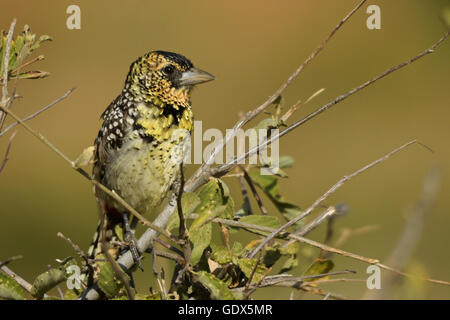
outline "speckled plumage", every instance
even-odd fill
[[[103,123],[95,141],[95,159],[93,173],[95,179],[120,195],[125,201],[142,214],[147,213],[163,201],[179,173],[179,164],[183,154],[183,143],[193,128],[193,114],[191,109],[190,94],[194,85],[214,79],[211,75],[195,68],[187,58],[178,54],[162,51],[152,51],[132,63],[122,92],[108,107],[101,116]],[[116,216],[124,212],[124,208],[105,193],[97,189],[95,191],[101,210],[107,213],[109,230],[122,221]],[[96,252],[90,249],[89,253],[92,257],[99,251],[98,246]],[[94,250],[98,241],[98,234],[94,240]]]

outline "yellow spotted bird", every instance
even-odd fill
[[[123,90],[102,114],[103,123],[95,142],[95,160],[93,170],[93,178],[115,192],[140,213],[145,213],[150,211],[161,203],[178,177],[183,150],[180,146],[193,128],[193,115],[190,98],[193,87],[198,84],[213,80],[214,76],[193,66],[190,60],[179,54],[163,51],[152,51],[139,58],[131,66]],[[141,267],[134,236],[130,236],[130,229],[128,223],[128,212],[117,202],[98,188],[94,188],[102,217],[105,212],[107,218],[106,231],[106,241],[121,239],[116,233],[118,226],[126,230],[126,237],[136,263]],[[88,253],[92,259],[101,252],[98,228]]]

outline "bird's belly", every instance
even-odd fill
[[[108,187],[115,191],[129,204],[141,213],[145,213],[160,204],[167,194],[170,188],[173,184],[179,171],[179,153],[169,141],[163,142],[156,146],[138,139],[138,141],[130,141],[123,145],[120,151],[110,157],[111,160],[105,168],[105,180]],[[116,203],[115,205],[118,209],[122,210]]]

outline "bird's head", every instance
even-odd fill
[[[131,66],[127,79],[125,89],[131,93],[137,101],[151,102],[157,105],[168,104],[182,106],[188,106],[190,103],[190,94],[193,87],[198,84],[210,81],[216,78],[212,75],[194,67],[190,60],[179,54],[163,51],[152,51],[136,60]]]

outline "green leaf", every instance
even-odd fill
[[[232,252],[231,252],[224,246],[212,246],[213,250],[211,257],[211,259],[222,265],[226,264],[232,261]]]
[[[108,261],[98,261],[98,263],[100,270],[98,277],[98,281],[97,283],[102,292],[104,292],[106,296],[110,299],[118,296],[119,292],[123,288],[123,284],[120,280],[116,278],[115,273],[111,265]],[[99,259],[105,260],[106,258],[103,254],[96,257]]]
[[[313,262],[303,274],[304,276],[317,275],[318,275],[330,272],[333,268],[334,264],[331,260],[327,259],[322,259],[318,258]],[[314,281],[320,278],[314,278],[309,280],[304,280],[307,281]]]
[[[231,291],[225,283],[217,278],[213,275],[205,271],[194,272],[197,281],[201,283],[210,293],[212,299],[223,300],[234,300],[234,296]]]
[[[53,268],[41,274],[34,280],[31,291],[32,296],[41,299],[44,295],[44,294],[53,288],[60,283],[66,280],[65,272],[59,269]]]
[[[252,259],[248,258],[240,258],[238,261],[238,265],[240,269],[245,275],[248,279],[249,279],[254,268],[259,259],[255,258]],[[263,264],[259,264],[256,268],[254,275],[253,274],[252,282],[256,283],[263,279],[265,273],[266,273],[267,269]]]
[[[280,227],[282,225],[281,224],[278,218],[273,216],[261,215],[249,215],[243,217],[239,219],[239,222],[251,224],[268,227],[276,229]],[[248,228],[247,230],[254,233],[262,235],[266,235],[270,233],[258,230]]]
[[[278,124],[278,121],[274,119],[270,118],[266,118],[259,122],[254,128],[256,130],[262,129],[266,129],[277,128]]]
[[[214,178],[212,179],[197,192],[200,199],[200,203],[195,210],[195,212],[200,214],[205,211],[211,210],[219,206],[225,205],[226,207],[224,211],[220,216],[227,219],[233,218],[234,212],[234,202],[230,194],[229,189],[225,183],[222,180]]]
[[[266,267],[270,267],[274,265],[281,257],[282,256],[279,249],[277,248],[271,247],[267,247],[263,258],[263,262]]]
[[[196,265],[200,260],[202,256],[205,249],[210,245],[212,232],[212,227],[211,223],[208,223],[195,230],[195,232],[189,232],[189,238],[193,245],[193,249],[191,255],[191,264]]]
[[[66,290],[64,294],[64,300],[76,300],[78,297],[78,295],[72,290]]]
[[[12,39],[11,43],[8,69],[9,79],[35,79],[47,77],[50,73],[42,71],[23,71],[19,74],[11,75],[11,71],[15,70],[23,64],[28,56],[29,56],[44,42],[53,40],[47,35],[42,35],[37,42],[36,40],[36,35],[32,33],[29,27],[25,26],[23,32]],[[0,77],[3,77],[3,67],[4,63],[7,38],[7,32],[2,31],[0,35],[1,36],[0,43]]]
[[[15,300],[25,300],[25,294],[21,287],[20,286],[14,279],[2,273],[0,273],[0,298],[2,299]]]
[[[51,74],[45,71],[26,71],[28,72],[23,72],[18,74],[14,74],[9,77],[11,79],[36,79],[45,78],[49,76]]]
[[[293,166],[294,162],[294,158],[290,156],[280,156],[279,161],[279,167],[282,168],[289,168]]]
[[[281,246],[279,249],[281,254],[284,255],[293,255],[297,253],[300,247],[300,246],[299,242],[294,242],[289,245],[285,247],[281,248]]]
[[[231,249],[232,254],[237,256],[241,256],[244,252],[244,250],[243,245],[239,242],[238,241],[234,241],[233,245]]]

